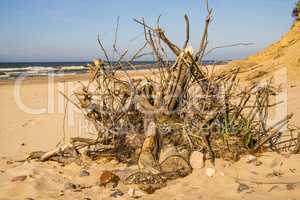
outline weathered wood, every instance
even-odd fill
[[[294,151],[293,149],[293,153],[297,154],[300,153],[300,133],[298,133],[297,137],[297,141]]]
[[[154,121],[150,121],[147,126],[146,129],[146,133],[145,131],[146,138],[143,144],[139,158],[138,163],[139,168],[140,170],[149,172],[154,173],[159,173],[160,169],[159,168],[158,160],[159,146],[159,135],[157,131],[156,125]]]
[[[40,159],[41,161],[45,161],[52,157],[53,156],[63,152],[67,149],[72,148],[73,146],[73,144],[72,143],[68,143],[63,146],[61,147],[58,147],[44,154]]]

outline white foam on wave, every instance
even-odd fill
[[[8,74],[3,74],[5,75],[0,75],[0,79],[6,79],[10,77],[10,75]]]
[[[52,66],[54,67],[48,66],[31,66],[4,68],[0,68],[0,73],[2,73],[0,77],[0,79],[5,79],[16,78],[21,76],[22,77],[51,76],[58,76],[71,75],[75,75],[81,73],[88,68],[83,65],[65,66],[61,65],[63,66]]]
[[[81,65],[82,66],[64,66],[59,69],[63,70],[75,70],[88,69],[86,67]]]
[[[57,70],[57,68],[51,67],[35,66],[31,66],[33,67],[25,67],[13,68],[15,67],[11,68],[0,68],[0,72],[7,72],[22,71],[52,71]]]
[[[85,66],[81,65],[79,66],[70,66],[52,67],[34,66],[26,67],[22,67],[14,68],[16,67],[8,68],[0,68],[0,72],[6,72],[23,71],[50,71],[63,70],[67,71],[68,70],[81,70],[88,69]]]

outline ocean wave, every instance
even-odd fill
[[[85,70],[88,68],[82,65],[80,66],[64,66],[59,69],[62,70]]]
[[[35,66],[31,66],[33,67],[20,67],[4,68],[0,68],[0,72],[8,72],[23,71],[53,71],[57,70],[57,68],[51,67]]]
[[[0,79],[6,79],[10,78],[10,75],[8,74],[0,74]]]
[[[58,66],[54,67],[38,66],[20,67],[8,67],[0,68],[0,72],[6,72],[23,71],[57,71],[61,70],[65,71],[70,70],[84,70],[88,68],[80,64],[80,66]]]
[[[67,75],[85,73],[88,69],[85,65],[89,62],[30,62],[32,63],[28,62],[21,63],[23,62],[9,63],[1,63],[0,61],[0,79],[14,79],[23,76],[29,77],[36,76],[62,76]]]

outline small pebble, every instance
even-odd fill
[[[90,174],[88,171],[83,169],[83,170],[80,171],[80,177],[83,177],[91,175]]]
[[[117,175],[110,171],[104,170],[106,171],[103,171],[100,177],[100,186],[105,186],[106,188],[106,186],[115,188],[118,184],[120,179]]]
[[[252,155],[248,155],[246,158],[246,162],[249,163],[251,163],[257,160],[257,157]]]
[[[255,166],[259,166],[262,165],[262,162],[258,160],[257,159],[254,163]]]
[[[66,182],[68,183],[65,183],[64,188],[66,190],[72,190],[76,189],[76,185],[70,182]]]
[[[119,163],[119,161],[115,159],[112,159],[110,162],[110,164],[114,165],[118,165]]]
[[[146,194],[140,190],[134,188],[130,188],[128,191],[128,195],[133,198],[139,198],[144,195]]]
[[[237,189],[239,193],[250,189],[249,186],[243,183],[239,183],[238,189]]]
[[[130,197],[134,197],[134,195],[135,189],[133,188],[129,188],[128,193],[128,194]]]
[[[209,177],[213,177],[214,176],[216,172],[215,168],[207,168],[206,171],[206,175]]]
[[[203,153],[202,153],[198,151],[195,151],[191,154],[190,159],[190,165],[191,165],[193,169],[200,169],[204,167],[203,157],[204,157]]]
[[[121,191],[117,189],[115,191],[114,190],[110,196],[116,198],[124,195],[125,194]]]

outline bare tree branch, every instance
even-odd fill
[[[158,35],[159,38],[171,49],[176,56],[178,56],[180,54],[181,50],[167,38],[164,32],[161,28],[155,29],[154,29],[151,27],[145,24],[145,23],[143,20],[142,22],[136,19],[134,19],[134,21],[142,25],[146,28],[147,28]]]
[[[207,55],[214,51],[218,49],[227,48],[239,46],[247,46],[255,44],[253,43],[237,43],[233,44],[220,46],[215,47],[209,50],[204,54]]]
[[[201,41],[199,47],[199,48],[195,55],[195,60],[197,63],[202,60],[203,56],[205,52],[206,46],[207,48],[208,38],[208,29],[212,16],[212,9],[209,8],[208,4],[208,0],[206,0],[206,8],[208,13],[206,17],[204,29]]]
[[[186,27],[186,38],[183,48],[184,50],[187,46],[189,41],[190,34],[189,19],[187,15],[184,15]]]
[[[109,59],[108,54],[107,54],[105,49],[101,42],[99,34],[98,33],[97,41],[98,39],[98,43],[106,58],[106,60],[110,67],[112,67],[111,64],[110,60]]]
[[[115,51],[116,52],[118,52],[116,47],[118,35],[119,23],[119,21],[120,17],[118,16],[117,18],[117,22],[116,27],[114,39],[113,48]]]

